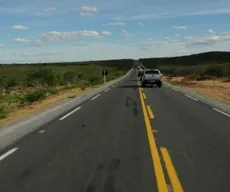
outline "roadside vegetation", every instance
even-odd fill
[[[162,72],[164,76],[164,81],[177,85],[185,87],[202,95],[204,95],[219,101],[224,102],[230,103],[230,52],[206,52],[208,53],[203,53],[185,56],[178,57],[164,58],[156,58],[140,59],[144,65],[148,68],[159,68]]]
[[[186,56],[166,58],[154,58],[140,59],[140,60],[147,68],[151,68],[154,67],[159,68],[162,72],[163,73],[168,76],[185,76],[189,78],[191,80],[203,80],[217,78],[224,78],[227,80],[225,81],[230,81],[230,52],[206,52],[208,53],[204,53]]]
[[[102,70],[105,69],[108,71],[107,81],[113,80],[125,74],[133,65],[133,60],[113,60],[109,61],[100,61],[64,63],[29,64],[10,64],[0,65],[0,120],[8,117],[10,113],[23,107],[33,104],[33,103],[42,101],[46,98],[55,95],[61,91],[73,89],[79,89],[83,90],[97,86],[103,83]]]

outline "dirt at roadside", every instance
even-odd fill
[[[32,114],[37,113],[46,109],[48,109],[60,103],[66,99],[71,98],[77,97],[77,96],[87,92],[90,90],[94,89],[92,88],[88,88],[84,90],[83,90],[79,88],[75,88],[73,89],[60,91],[55,95],[49,96],[43,100],[39,102],[36,102],[31,105],[23,107],[10,113],[9,115],[10,116],[5,119],[0,119],[0,127],[9,123],[16,120],[19,120],[27,116]]]
[[[217,100],[220,101],[230,102],[230,82],[228,82],[224,79],[203,80],[202,81],[190,80],[186,77],[165,77],[165,81],[170,83],[173,84],[180,85],[196,92],[200,94]]]

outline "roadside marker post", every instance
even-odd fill
[[[104,84],[106,84],[106,77],[108,73],[105,69],[102,71],[102,73],[104,80]]]

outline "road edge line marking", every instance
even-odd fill
[[[20,148],[14,147],[16,148],[13,148],[7,152],[0,156],[0,161],[1,161],[10,155],[18,150]]]
[[[37,132],[41,134],[45,133],[46,130],[40,130]]]
[[[80,109],[82,107],[78,107],[72,111],[59,119],[59,120],[63,120],[72,114]]]
[[[147,110],[150,118],[153,119],[154,119],[154,115],[150,106],[150,105],[145,106],[147,107]]]
[[[182,187],[181,183],[179,179],[176,171],[173,164],[168,151],[165,147],[161,147],[161,149],[160,147],[162,155],[166,168],[171,184],[171,185],[173,189],[173,191],[178,192],[182,192],[184,191]]]
[[[142,93],[139,87],[139,93],[141,104],[145,122],[147,133],[150,149],[151,154],[152,158],[153,166],[155,171],[156,181],[157,179],[158,192],[168,192],[168,189],[162,167],[158,150],[156,144],[155,139],[152,132],[152,127],[149,118],[148,119],[147,109],[146,109]]]
[[[110,89],[109,88],[104,91],[106,92],[110,90]]]
[[[96,98],[100,96],[100,94],[97,95],[90,100],[95,100]]]
[[[230,117],[230,115],[222,111],[215,108],[212,109],[226,116]]]
[[[187,94],[185,94],[185,96],[196,101],[197,101],[199,100]]]
[[[177,92],[179,92],[177,89],[173,88],[171,89]]]

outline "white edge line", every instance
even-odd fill
[[[215,108],[212,109],[226,116],[230,117],[230,115],[222,111]]]
[[[90,100],[93,100],[100,96],[100,94],[97,95]]]
[[[204,99],[206,97],[198,95],[199,98]]]
[[[17,146],[16,148],[14,148],[10,150],[4,154],[0,156],[0,161],[1,161],[6,158],[6,157],[10,155],[16,151],[18,150]]]
[[[82,107],[78,107],[72,111],[61,118],[58,120],[64,120],[64,119],[72,114],[80,109]]]
[[[110,90],[110,89],[109,88],[104,91],[106,92]]]
[[[185,96],[190,98],[191,99],[196,100],[194,101],[198,101],[199,100],[189,95],[185,94]]]
[[[171,89],[173,90],[177,92],[178,92],[178,90],[174,88]]]
[[[42,134],[46,131],[44,130],[40,130],[39,133]]]

